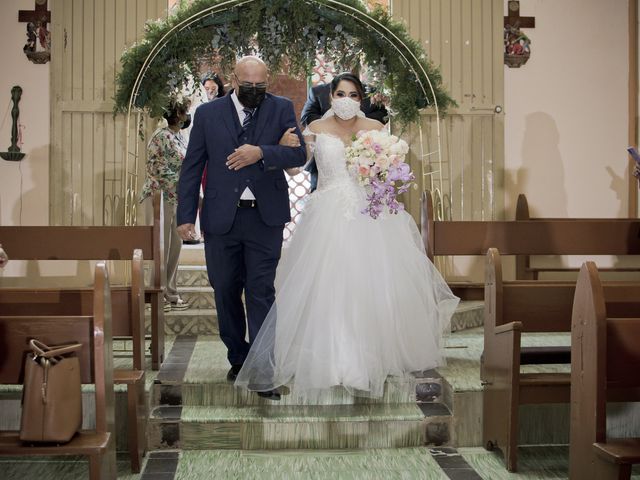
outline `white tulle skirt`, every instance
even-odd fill
[[[375,220],[360,212],[364,206],[364,192],[345,194],[346,190],[339,188],[312,193],[291,240],[283,253],[276,275],[276,300],[261,329],[237,378],[236,385],[258,392],[288,385],[295,396],[312,399],[334,386],[342,386],[357,396],[382,397],[387,375],[400,376],[413,371],[433,368],[444,363],[443,336],[449,330],[450,320],[458,302],[440,274],[426,256],[418,230],[411,216],[405,212],[386,214]]]

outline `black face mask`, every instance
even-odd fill
[[[266,95],[266,87],[249,87],[240,85],[237,93],[238,99],[242,105],[248,108],[257,108],[261,104],[264,99]]]
[[[186,119],[182,124],[181,129],[185,129],[189,127],[191,124],[191,114],[187,114],[186,117],[187,117]]]

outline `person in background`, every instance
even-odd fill
[[[147,149],[146,179],[140,197],[141,202],[157,191],[163,191],[165,272],[166,278],[165,302],[164,311],[188,309],[188,304],[180,298],[176,284],[177,271],[182,241],[176,229],[177,187],[180,171],[187,149],[187,142],[180,130],[187,128],[191,121],[188,111],[191,103],[187,100],[181,103],[172,103],[163,115],[166,121],[167,125],[156,130],[150,138]]]
[[[220,79],[217,74],[213,73],[215,74],[205,76],[202,80],[202,84],[206,92],[208,101],[212,101],[225,95],[224,85]]]

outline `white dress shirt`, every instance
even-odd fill
[[[240,125],[242,125],[246,116],[245,112],[243,110],[245,107],[240,102],[235,91],[231,93],[231,98],[236,109],[237,114],[239,119]],[[242,200],[255,200],[255,196],[248,186],[246,187],[243,192],[240,198]]]

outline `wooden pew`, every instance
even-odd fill
[[[521,373],[521,365],[570,364],[574,354],[572,348],[552,346],[523,347],[521,343],[522,332],[571,332],[571,322],[576,286],[573,282],[503,281],[500,255],[496,249],[490,249],[486,256],[484,348],[481,364],[481,377],[483,385],[483,443],[487,449],[500,448],[503,452],[507,469],[511,471],[517,471],[517,450],[519,430],[519,409],[521,405],[569,403],[571,377],[569,373]],[[603,287],[609,298],[609,308],[621,316],[627,316],[631,313],[640,315],[640,304],[629,300],[627,292],[635,288],[640,294],[640,283],[610,282]]]
[[[145,394],[145,383],[144,286],[143,253],[138,249],[133,252],[131,287],[111,287],[112,336],[131,336],[133,343],[133,369],[114,369],[114,383],[127,385],[127,420],[128,443],[132,472],[139,473],[146,448],[147,405]],[[94,290],[90,288],[59,289],[55,288],[32,289],[20,288],[0,288],[0,316],[44,315],[53,316],[82,316],[93,315],[94,301]]]
[[[640,219],[546,219],[514,221],[436,221],[430,192],[424,192],[421,201],[421,231],[427,256],[433,261],[436,256],[484,256],[489,248],[497,248],[502,255],[640,255]],[[482,299],[484,288],[483,283],[459,282],[450,282],[450,286],[455,294],[463,299],[474,300]]]
[[[571,416],[570,431],[570,478],[574,480],[618,480],[630,478],[632,465],[640,463],[640,438],[608,438],[606,431],[606,402],[640,402],[640,300],[640,287],[634,284],[618,289],[614,294],[601,284],[596,265],[587,261],[581,268],[577,284],[573,309],[572,324]]]
[[[540,272],[569,272],[573,271],[577,272],[580,269],[569,267],[535,267],[531,265],[531,255],[516,255],[516,279],[523,280],[538,280]],[[592,221],[625,222],[629,220],[636,220],[638,219],[616,218],[590,218],[568,218],[564,219],[552,218],[531,217],[527,197],[523,194],[519,194],[517,201],[515,219],[517,221],[542,221],[546,220],[585,221],[585,220]],[[616,272],[640,272],[640,267],[630,267],[599,268],[599,271]]]
[[[164,273],[163,246],[161,194],[156,194],[153,199],[154,220],[152,226],[46,226],[42,227],[30,226],[0,226],[0,241],[13,260],[129,260],[134,249],[141,249],[145,259],[153,261],[153,273],[152,285],[145,290],[145,302],[151,304],[151,345],[152,367],[155,371],[159,368],[164,356]]]
[[[82,383],[95,384],[95,408],[96,426],[94,431],[82,431],[65,445],[43,445],[33,446],[22,444],[17,432],[0,431],[0,455],[6,456],[63,455],[83,455],[89,457],[90,479],[95,480],[116,479],[113,373],[113,363],[109,280],[105,264],[97,263],[95,273],[93,316],[0,316],[0,384],[22,384],[25,357],[29,349],[30,338],[37,338],[50,345],[78,342],[83,344],[80,357]]]
[[[504,288],[501,265],[493,274],[501,280],[491,285],[468,283],[449,283],[454,293],[464,299],[485,298],[485,348],[481,370],[481,375],[485,388],[485,415],[499,415],[498,419],[485,421],[483,436],[485,446],[489,448],[496,446],[504,449],[507,468],[513,471],[517,468],[517,438],[518,422],[516,406],[525,403],[549,403],[557,401],[569,402],[569,377],[525,376],[522,386],[519,365],[526,363],[568,362],[569,350],[543,348],[536,351],[519,350],[520,331],[570,331],[570,323],[574,283],[538,282],[536,288],[523,285]],[[588,219],[580,220],[554,219],[511,221],[437,221],[434,217],[431,195],[426,191],[422,197],[422,237],[427,255],[433,260],[436,256],[485,255],[490,248],[495,248],[503,255],[640,255],[640,219]],[[500,352],[508,346],[509,355]],[[490,406],[494,403],[499,404],[501,408]]]
[[[499,447],[503,452],[507,469],[512,472],[517,471],[517,450],[519,431],[519,406],[529,404],[567,403],[569,399],[569,373],[521,373],[520,365],[535,364],[570,364],[570,347],[522,347],[520,335],[524,332],[569,332],[571,327],[571,314],[575,285],[569,282],[503,282],[500,255],[496,249],[489,249],[486,256],[485,273],[485,305],[484,348],[481,364],[481,378],[483,385],[483,444],[489,451]]]
[[[521,221],[434,221],[433,210],[430,194],[425,192],[422,198],[422,235],[427,255],[431,258],[440,255],[485,255],[489,248],[497,248],[502,255],[530,254],[535,255],[640,255],[640,219],[552,219]]]

